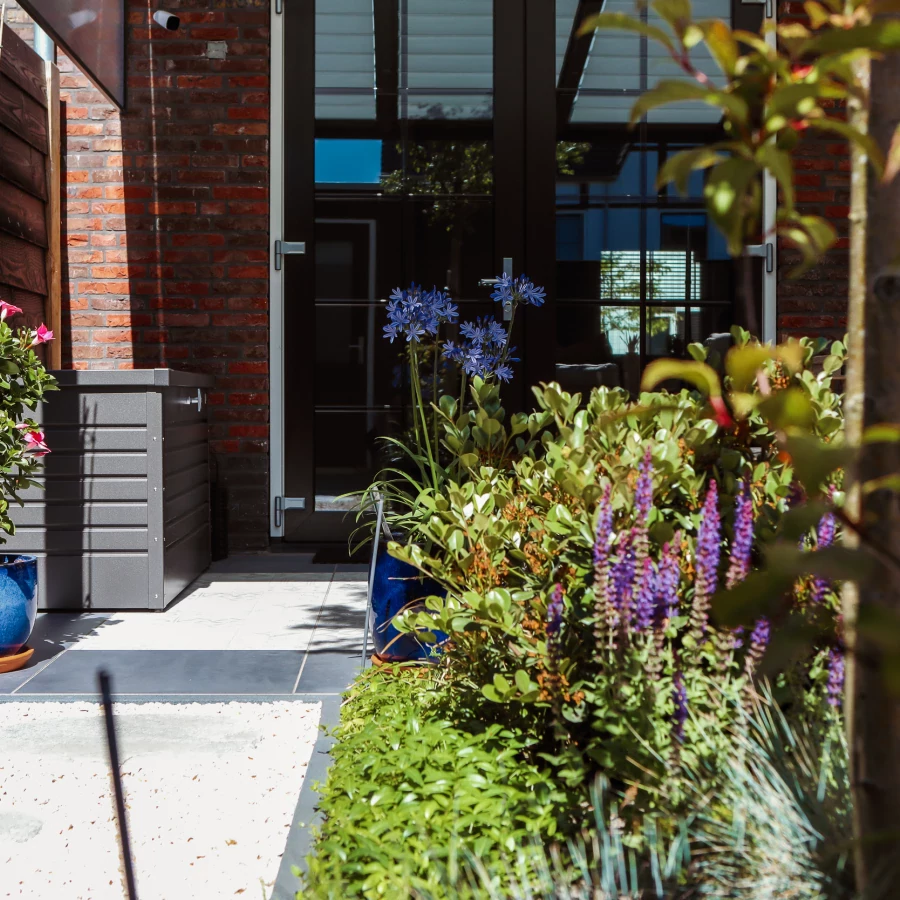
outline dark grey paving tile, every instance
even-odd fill
[[[225,559],[213,563],[207,571],[206,575],[232,574],[262,574],[277,573],[315,576],[323,580],[330,580],[336,567],[332,564],[322,565],[313,563],[314,553],[300,553],[278,552],[280,553],[234,554]]]
[[[33,677],[68,647],[75,645],[83,638],[95,634],[106,625],[111,615],[104,613],[46,612],[38,615],[33,631],[28,643],[35,651],[26,667],[14,672],[0,674],[0,694],[10,693]]]
[[[339,564],[335,566],[335,581],[355,581],[366,582],[368,578],[369,564],[367,563]]]
[[[297,685],[297,693],[343,692],[350,685],[360,672],[361,666],[361,644],[360,649],[354,652],[350,650],[317,650],[313,648],[309,652]]]
[[[112,675],[114,693],[120,694],[288,694],[292,692],[304,655],[300,650],[79,650],[75,649],[62,654],[24,686],[16,695],[41,694],[96,694],[96,671],[103,667]]]

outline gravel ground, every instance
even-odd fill
[[[122,703],[115,706],[139,900],[211,900],[236,896],[256,899],[270,895],[306,769],[318,732],[320,705],[295,702],[251,703],[234,702],[215,704]],[[101,711],[97,703],[0,703],[0,896],[41,900],[101,900],[125,898]]]

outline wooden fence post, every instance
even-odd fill
[[[62,262],[61,245],[61,128],[59,90],[59,69],[55,63],[49,60],[44,62],[47,87],[48,143],[48,154],[46,160],[46,169],[48,200],[46,207],[48,246],[46,257],[47,280],[46,319],[55,339],[48,345],[48,361],[50,369],[60,369],[62,365],[61,269]]]

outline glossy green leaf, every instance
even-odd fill
[[[680,380],[690,383],[704,394],[711,397],[721,397],[721,385],[718,374],[707,364],[693,360],[689,361],[668,359],[660,359],[652,362],[645,368],[641,381],[641,391],[648,391],[669,380]]]
[[[625,13],[615,12],[605,12],[586,18],[578,30],[578,35],[582,36],[590,33],[595,30],[609,29],[626,31],[639,34],[650,39],[658,42],[674,53],[675,47],[670,37],[661,29],[651,25]]]

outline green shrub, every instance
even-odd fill
[[[557,812],[568,800],[536,767],[521,761],[521,746],[513,735],[497,724],[471,735],[436,714],[431,670],[416,668],[392,674],[370,669],[355,683],[345,703],[321,804],[326,816],[299,898],[404,897],[415,891],[440,891],[442,885],[455,879],[467,851],[494,862],[532,840],[543,841],[555,833]]]
[[[423,492],[417,501],[431,513],[419,526],[420,544],[392,545],[390,552],[425,571],[448,589],[447,598],[430,598],[427,612],[407,614],[403,627],[449,634],[440,667],[451,688],[444,695],[449,713],[471,729],[495,722],[519,736],[525,759],[536,766],[549,764],[562,783],[583,789],[600,770],[622,787],[639,788],[636,810],[656,809],[658,785],[665,781],[669,813],[692,799],[680,786],[686,768],[717,777],[717,765],[727,759],[736,715],[754,694],[754,680],[772,623],[761,619],[744,635],[710,619],[710,601],[718,585],[730,587],[749,573],[754,547],[777,536],[794,490],[791,465],[779,449],[774,428],[757,412],[723,421],[697,393],[644,393],[634,402],[620,390],[594,389],[586,403],[551,384],[535,390],[539,410],[506,421],[494,387],[474,384],[475,410],[456,420],[453,400],[444,402],[446,445],[455,451],[467,477],[436,494]],[[767,362],[772,405],[791,403],[804,409],[813,431],[832,440],[840,436],[838,400],[830,389],[833,363],[816,376],[806,367],[820,344],[794,344],[794,370],[780,361]],[[786,673],[782,684],[802,697],[814,680],[815,689],[802,706],[818,715],[825,706],[826,656],[836,643],[837,598],[828,585],[807,580],[797,587],[790,609],[809,624],[827,622],[826,637],[798,674]],[[832,356],[840,365],[843,347],[836,343]],[[567,827],[578,828],[577,805]]]

